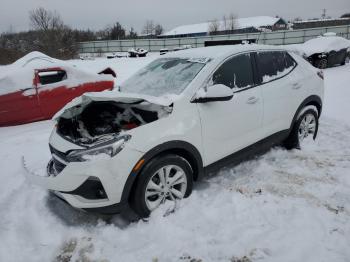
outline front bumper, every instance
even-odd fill
[[[127,180],[138,160],[143,156],[142,152],[126,147],[115,156],[83,162],[66,162],[58,152],[52,154],[53,158],[49,163],[47,170],[47,176],[39,176],[29,172],[29,178],[33,183],[41,186],[55,193],[60,198],[76,208],[94,212],[99,212],[105,209],[109,213],[114,209],[116,214],[126,203],[121,203],[123,191]]]
[[[77,209],[82,210],[90,213],[94,213],[106,215],[118,214],[121,213],[129,208],[129,206],[127,202],[123,203],[117,203],[112,205],[94,208],[79,208]],[[61,197],[61,195],[54,192],[51,192],[52,195],[58,199],[66,204],[71,206],[65,199]]]

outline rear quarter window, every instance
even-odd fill
[[[288,74],[295,68],[296,64],[294,60],[287,52],[281,51],[265,51],[261,52],[257,52],[257,62],[259,74],[259,83],[266,83],[280,78]]]

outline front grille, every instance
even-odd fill
[[[67,162],[66,159],[66,154],[57,150],[50,145],[49,144],[51,154],[53,155],[52,159],[49,163],[48,166],[48,170],[49,174],[53,174],[55,176],[59,174],[66,166],[65,162]],[[61,161],[59,160],[60,158],[61,160]]]
[[[68,162],[67,159],[66,153],[64,153],[56,149],[50,145],[49,146],[51,154],[54,154],[66,162]]]

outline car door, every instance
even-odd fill
[[[0,126],[14,125],[32,122],[43,118],[40,108],[37,94],[35,86],[32,86],[18,91],[0,96]]]
[[[297,65],[293,58],[286,52],[281,51],[260,51],[256,53],[256,58],[259,75],[259,81],[261,85],[264,103],[264,113],[263,124],[266,137],[289,128],[293,117],[300,103],[299,98],[303,97],[303,87],[302,74],[294,74],[291,76]]]
[[[261,130],[263,111],[263,102],[260,87],[255,85],[253,67],[250,53],[246,53],[233,56],[226,60],[213,74],[208,85],[223,84],[229,87],[233,90],[234,94],[233,98],[228,101],[213,102],[198,104],[198,109],[201,121],[202,129],[202,139],[204,151],[204,159],[206,165],[210,164],[227,156],[261,139],[260,129]]]

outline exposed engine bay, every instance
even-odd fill
[[[124,103],[109,101],[95,101],[90,103],[83,109],[81,113],[71,118],[60,117],[58,121],[57,131],[60,135],[74,143],[87,146],[90,146],[104,142],[119,136],[121,132],[129,130],[150,123],[168,115],[172,112],[172,106],[167,107],[150,103],[145,101],[137,103]]]

